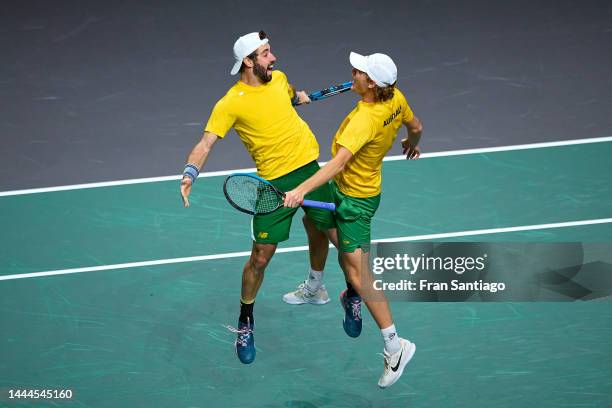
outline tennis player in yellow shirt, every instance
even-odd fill
[[[247,34],[239,38],[234,45],[235,62],[230,72],[233,76],[240,73],[240,78],[216,104],[206,125],[202,139],[189,154],[181,183],[181,193],[185,207],[189,207],[189,194],[215,143],[224,137],[230,128],[234,128],[255,163],[258,175],[269,181],[280,191],[291,190],[317,172],[320,168],[316,161],[319,155],[319,147],[314,135],[307,124],[301,119],[292,105],[311,102],[305,92],[296,92],[283,72],[273,69],[276,58],[273,54],[266,34],[261,31]],[[255,358],[253,307],[256,295],[263,281],[264,272],[279,243],[288,239],[292,219],[298,208],[282,208],[269,214],[253,216],[251,225],[253,244],[251,254],[243,269],[241,293],[241,306],[237,329],[230,328],[237,333],[236,353],[242,363],[249,365]],[[291,295],[292,303],[308,303],[323,304],[329,302],[329,297],[321,279],[328,251],[329,240],[337,241],[333,214],[325,210],[305,207],[306,216],[304,222],[308,236],[311,268],[309,279]],[[309,199],[327,202],[332,200],[331,191],[329,185],[323,185],[306,195]]]
[[[349,57],[352,67],[353,90],[362,98],[341,124],[332,143],[332,159],[314,175],[294,189],[285,194],[285,207],[292,208],[299,206],[308,194],[333,179],[332,187],[336,209],[336,218],[341,266],[347,282],[347,289],[341,295],[341,302],[345,312],[343,323],[344,331],[351,337],[359,336],[362,327],[361,312],[362,294],[368,293],[366,285],[371,285],[369,270],[362,270],[362,265],[370,265],[364,261],[368,255],[371,236],[371,221],[380,203],[382,162],[385,155],[390,149],[402,124],[407,127],[408,137],[401,142],[408,159],[418,159],[420,152],[418,145],[422,131],[421,122],[413,113],[401,91],[395,87],[397,76],[397,69],[391,58],[383,54],[373,54],[366,57],[352,52]],[[365,299],[365,303],[380,329],[384,342],[384,371],[378,382],[379,387],[386,388],[396,382],[416,350],[415,344],[398,336],[387,301],[383,294],[382,300]]]

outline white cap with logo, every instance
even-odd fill
[[[355,68],[363,72],[367,73],[370,78],[380,87],[387,87],[395,83],[397,79],[397,67],[391,58],[385,54],[377,53],[368,56],[364,56],[351,51],[349,58],[351,65]]]
[[[243,59],[259,48],[260,46],[268,43],[268,38],[260,39],[258,32],[253,32],[240,37],[239,37],[234,44],[233,51],[235,62],[230,72],[232,76],[239,72]]]

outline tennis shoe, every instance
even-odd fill
[[[401,376],[407,363],[411,360],[416,350],[415,344],[405,339],[400,338],[400,342],[401,346],[400,350],[392,354],[388,354],[387,351],[383,351],[384,363],[384,371],[378,382],[378,386],[382,388],[386,388],[394,384]]]
[[[360,335],[362,328],[361,306],[362,300],[360,296],[348,298],[346,294],[347,290],[344,290],[340,296],[340,301],[345,312],[345,316],[343,320],[343,327],[346,334],[351,337],[355,338]]]
[[[254,343],[254,326],[250,322],[246,323],[239,321],[238,326],[238,330],[230,326],[225,327],[232,332],[238,334],[235,343],[235,348],[236,354],[241,362],[244,364],[249,364],[253,362],[256,355],[256,351]]]
[[[305,282],[300,283],[298,287],[295,291],[287,293],[282,297],[283,301],[289,304],[299,305],[300,304],[307,304],[322,305],[328,303],[330,300],[328,293],[324,285],[321,285],[314,293],[307,287],[306,280]]]

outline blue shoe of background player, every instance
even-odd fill
[[[237,334],[235,345],[236,354],[241,362],[244,364],[249,364],[253,362],[256,355],[256,351],[254,343],[254,325],[238,321],[238,330],[230,326],[225,326],[231,331]]]
[[[359,336],[362,329],[361,306],[362,301],[360,296],[348,298],[346,295],[347,289],[340,294],[340,301],[345,312],[345,316],[343,320],[343,326],[344,330],[348,336],[355,338]]]

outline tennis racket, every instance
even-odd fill
[[[330,97],[350,90],[352,85],[352,81],[348,81],[341,84],[329,87],[319,91],[314,92],[308,95],[311,101],[317,101],[323,99],[329,98]]]
[[[268,214],[282,207],[284,202],[284,193],[275,188],[270,182],[254,175],[243,173],[236,173],[227,177],[223,186],[224,195],[230,204],[239,211],[252,215],[259,214]],[[329,203],[310,200],[304,200],[302,206],[324,209],[330,211],[335,211],[335,204]]]

